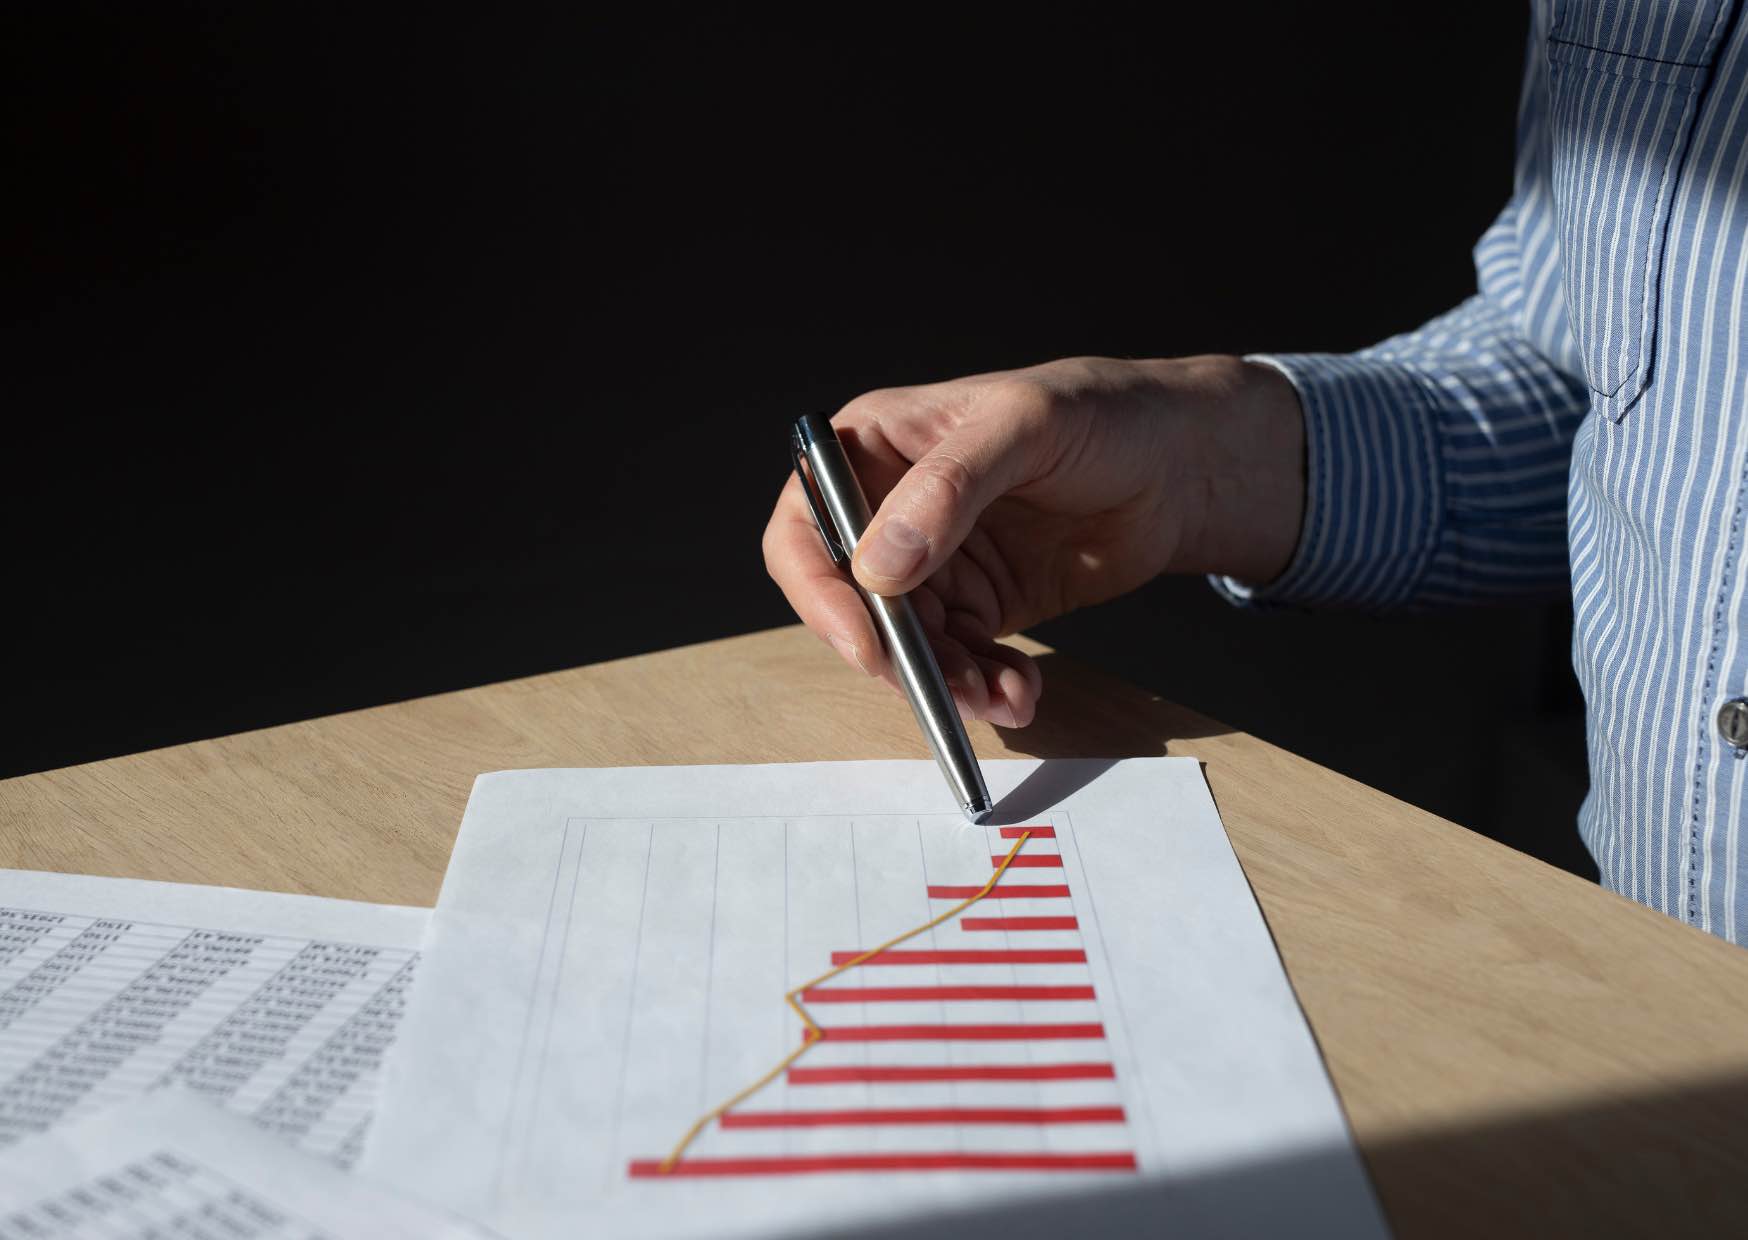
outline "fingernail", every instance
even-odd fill
[[[987,695],[987,686],[979,669],[973,665],[962,668],[953,678],[969,699]]]
[[[1013,728],[1017,726],[1016,717],[1011,705],[1005,702],[991,702],[988,712],[990,722],[1002,727]]]
[[[902,518],[892,517],[883,522],[876,537],[863,543],[859,550],[860,561],[871,575],[893,580],[904,579],[920,564],[926,554],[928,543],[923,533]]]
[[[827,641],[840,656],[851,662],[867,676],[873,674],[862,658],[859,648],[855,645],[841,640],[837,636],[827,634]]]

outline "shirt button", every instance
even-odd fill
[[[1724,703],[1717,715],[1718,728],[1724,739],[1733,747],[1738,750],[1748,749],[1748,698],[1737,698]]]

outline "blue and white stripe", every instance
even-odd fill
[[[1475,249],[1479,294],[1420,329],[1352,355],[1257,355],[1293,380],[1305,408],[1308,458],[1307,520],[1293,561],[1278,580],[1259,588],[1220,578],[1215,584],[1236,601],[1260,604],[1416,608],[1499,599],[1570,583],[1575,613],[1573,661],[1587,700],[1591,787],[1578,823],[1609,887],[1734,941],[1748,943],[1748,895],[1742,880],[1747,761],[1719,735],[1718,707],[1748,693],[1748,416],[1748,34],[1741,0],[1536,0],[1520,111],[1515,195]]]

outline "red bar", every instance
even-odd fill
[[[999,837],[1005,839],[1017,839],[1028,835],[1032,838],[1057,838],[1053,826],[1031,826],[1029,827],[1003,827],[999,829]]]
[[[1029,1080],[1114,1079],[1114,1068],[1111,1064],[1089,1063],[912,1066],[908,1065],[853,1065],[814,1067],[792,1067],[787,1070],[788,1083],[796,1085],[855,1083],[902,1083],[987,1080]]]
[[[1004,885],[998,884],[983,895],[984,899],[1021,898],[1066,898],[1071,894],[1067,885]],[[968,899],[979,894],[982,888],[975,886],[958,886],[930,885],[927,890],[930,899]]]
[[[1052,1108],[897,1108],[803,1111],[769,1111],[729,1112],[719,1117],[720,1126],[725,1129],[756,1129],[837,1126],[964,1124],[1037,1124],[1122,1123],[1127,1121],[1121,1106]]]
[[[1134,1154],[1123,1152],[962,1153],[958,1152],[921,1152],[915,1153],[820,1155],[682,1159],[668,1172],[662,1172],[660,1160],[633,1161],[629,1168],[630,1178],[707,1177],[852,1172],[889,1172],[946,1170],[1137,1171]]]
[[[1105,1036],[1101,1023],[1080,1023],[1076,1024],[1004,1024],[836,1026],[824,1028],[822,1041],[857,1042],[901,1041],[987,1041],[1101,1038]]]
[[[867,987],[825,987],[808,989],[801,995],[803,1003],[844,1003],[905,1001],[1062,1000],[1093,1000],[1095,996],[1092,986],[1074,985],[964,985],[958,986]]]
[[[1012,917],[963,917],[958,924],[966,931],[1025,931],[1078,930],[1078,922],[1075,916],[1016,916]]]
[[[860,962],[865,966],[945,964],[1018,964],[1085,963],[1086,957],[1083,949],[982,949],[906,950],[901,949],[882,952]],[[855,949],[831,952],[831,964],[842,965],[857,960],[863,953]]]
[[[1063,864],[1062,857],[1058,854],[1035,854],[1031,855],[1021,854],[1014,857],[1008,864],[1009,869],[1042,868],[1062,868]],[[991,855],[992,866],[1000,867],[1006,858],[1001,855]]]

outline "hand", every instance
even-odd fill
[[[857,581],[872,594],[911,594],[962,714],[1010,727],[1030,723],[1042,686],[1036,661],[994,639],[1132,589],[1162,572],[1217,572],[1264,583],[1284,569],[1297,543],[1304,493],[1303,422],[1292,385],[1276,370],[1229,356],[1139,361],[1086,357],[919,386],[877,390],[856,398],[831,419],[876,513],[851,562]],[[864,603],[829,557],[793,475],[780,495],[762,542],[767,568],[801,619],[854,666],[897,686]]]

